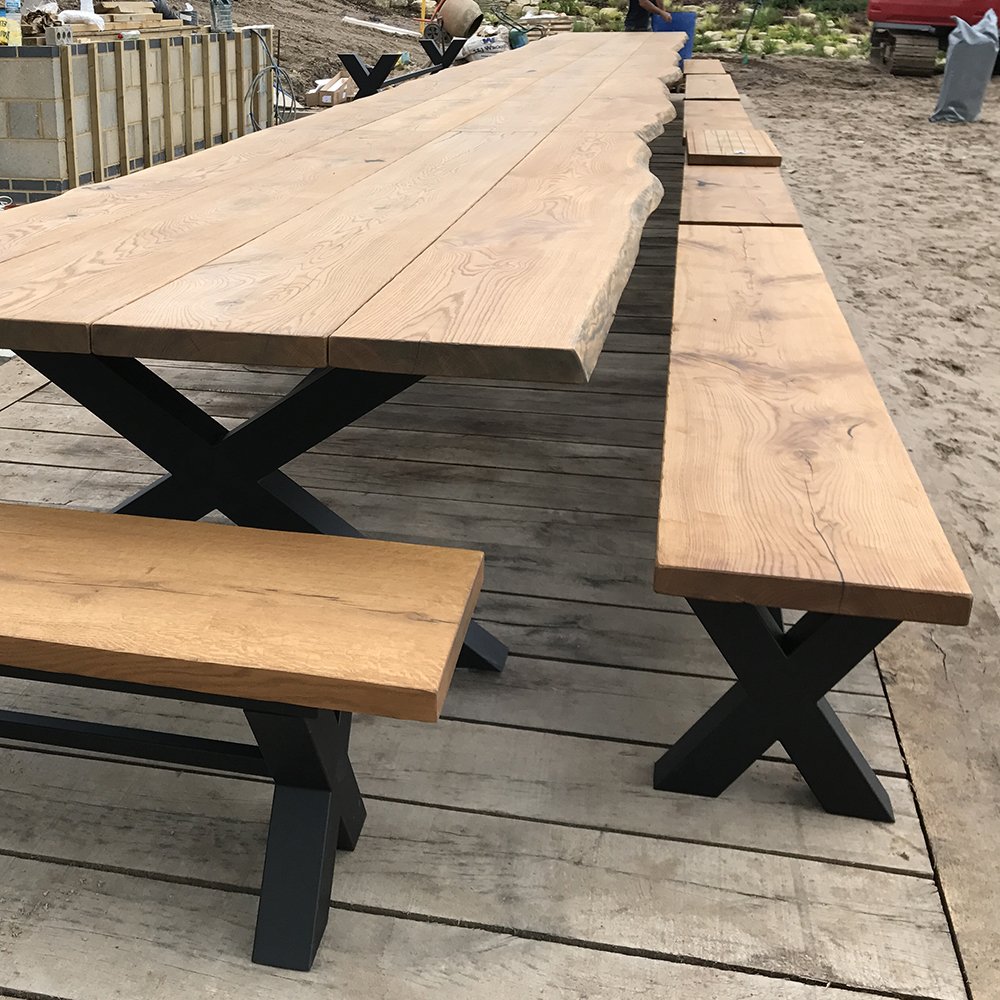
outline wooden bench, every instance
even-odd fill
[[[824,808],[833,813],[890,821],[894,817],[889,797],[824,697],[902,621],[964,625],[971,615],[972,595],[776,170],[768,167],[686,167],[676,270],[655,580],[656,591],[685,598],[736,675],[737,683],[657,762],[653,782],[658,789],[714,796],[722,792],[775,742],[781,742]],[[804,612],[788,629],[781,608]]]
[[[274,791],[253,953],[256,963],[309,970],[327,923],[336,849],[354,849],[366,814],[348,756],[351,712],[427,721],[438,719],[482,580],[482,553],[367,540],[2,504],[0,514],[4,572],[0,578],[0,674],[235,707],[244,710],[257,746],[8,712],[0,712],[0,734],[3,738],[271,777]]]
[[[824,807],[831,812],[887,820],[894,816],[887,794],[823,696],[902,621],[965,625],[972,609],[969,588],[803,231],[796,227],[680,226],[654,589],[687,598],[739,681],[656,765],[656,788],[717,796],[776,741],[781,742]],[[807,612],[790,629],[783,629],[779,607]]]

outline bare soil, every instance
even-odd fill
[[[752,112],[783,152],[785,173],[804,221],[879,386],[939,510],[973,561],[985,597],[1000,607],[1000,206],[1000,79],[991,83],[981,122],[969,126],[929,123],[942,79],[890,78],[866,63],[808,59],[770,59],[729,67]]]
[[[375,3],[345,3],[333,0],[236,0],[233,5],[233,23],[243,26],[273,24],[280,31],[280,63],[291,74],[296,95],[300,100],[316,79],[333,76],[342,68],[337,54],[353,52],[370,63],[386,52],[410,52],[415,65],[424,66],[427,60],[417,41],[343,23],[343,16],[349,16],[419,30],[418,20],[397,9],[381,7]],[[209,0],[191,0],[203,23],[210,23]],[[176,7],[183,6],[183,0],[170,0]],[[433,10],[434,0],[428,0],[428,8]]]

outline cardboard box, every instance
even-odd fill
[[[347,102],[355,96],[357,89],[348,74],[342,70],[336,77],[325,80],[316,80],[316,87],[305,95],[305,104],[306,108],[319,107],[327,107]]]

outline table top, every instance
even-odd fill
[[[16,349],[303,367],[337,366],[419,374],[582,382],[591,374],[635,259],[643,224],[663,193],[648,167],[648,145],[675,114],[663,81],[677,79],[682,33],[568,34],[425,78],[123,178],[74,190],[50,201],[9,212],[0,217],[0,345]]]

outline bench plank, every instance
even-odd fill
[[[955,624],[966,624],[971,610],[971,593],[803,230],[793,228],[682,226],[680,230],[655,584],[657,591],[681,596],[854,615]]]
[[[692,100],[688,94],[683,104],[685,134],[695,129],[748,129],[753,127],[752,121],[741,103],[732,101]]]
[[[781,166],[781,156],[774,144],[765,132],[755,129],[707,129],[695,130],[689,129],[687,133],[687,160],[688,164],[770,167]]]
[[[481,584],[482,553],[344,538],[8,505],[0,508],[5,570],[0,583],[0,662],[10,666],[80,675],[241,698],[433,721],[438,716]]]
[[[711,75],[727,73],[720,59],[710,58],[696,58],[698,57],[684,60],[683,69],[685,75],[694,75],[707,74]]]
[[[736,101],[740,99],[737,89],[732,79],[728,74],[722,75],[697,74],[686,78],[685,94],[689,99]]]
[[[680,212],[680,223],[711,224],[801,226],[800,218],[780,172],[777,168],[755,167],[701,166],[689,164],[685,167]]]

